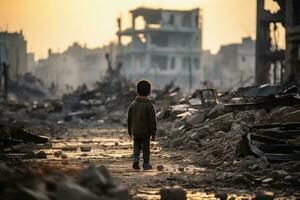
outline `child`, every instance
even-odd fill
[[[134,156],[133,169],[138,170],[140,169],[139,165],[139,161],[140,151],[143,150],[143,169],[148,170],[152,169],[150,162],[150,137],[154,142],[157,129],[157,125],[155,109],[152,101],[148,99],[151,93],[151,83],[147,80],[141,80],[137,82],[136,89],[137,98],[130,104],[128,111],[128,132],[130,137],[133,137],[134,143],[134,147],[133,152]]]

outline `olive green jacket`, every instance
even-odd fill
[[[141,98],[137,97],[136,100],[131,103],[128,110],[128,117],[127,122],[128,128],[128,132],[130,136],[139,137],[145,137],[154,136],[156,135],[157,127],[156,112],[152,101],[146,98]]]

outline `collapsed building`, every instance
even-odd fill
[[[300,2],[296,0],[273,0],[278,3],[280,8],[277,12],[273,13],[265,9],[265,0],[257,0],[257,35],[256,46],[257,44],[256,53],[256,70],[255,75],[257,84],[263,84],[270,83],[272,77],[274,83],[293,84],[300,84],[300,72],[299,65],[300,58],[299,54],[300,46]],[[276,33],[278,30],[279,23],[285,28],[286,36],[286,50],[280,49],[277,43]]]
[[[132,27],[122,30],[122,21],[118,18],[119,30],[117,33],[119,44],[119,52],[116,60],[123,63],[123,72],[125,76],[133,80],[144,78],[151,80],[155,86],[163,85],[173,80],[177,85],[181,85],[185,89],[190,88],[199,84],[200,64],[200,52],[202,45],[202,26],[201,9],[186,10],[182,11],[177,10],[155,9],[145,8],[141,7],[131,11],[132,19]],[[126,45],[123,44],[123,37],[129,37],[130,42]]]
[[[216,88],[220,90],[234,90],[240,87],[253,85],[254,81],[255,59],[255,41],[250,37],[242,38],[242,43],[234,43],[226,45],[222,45],[220,49],[217,54],[213,54],[209,51],[205,50],[201,52],[201,64],[200,66],[201,72],[200,76],[203,81],[203,87],[212,87]]]
[[[105,53],[114,51],[114,46],[112,45],[99,48],[90,49],[75,42],[72,46],[71,46],[65,51],[61,53],[56,53],[49,49],[48,54],[48,58],[39,60],[35,69],[35,75],[40,78],[44,80],[45,84],[49,87],[55,86],[60,93],[71,92],[79,86],[83,84],[90,86],[100,79],[104,74],[107,67],[107,63],[105,59]]]
[[[18,76],[25,74],[27,71],[27,42],[24,37],[23,34],[22,30],[19,32],[13,32],[13,33],[5,31],[4,32],[0,32],[0,63],[6,63],[9,67],[9,78],[12,80],[16,80],[20,77]]]

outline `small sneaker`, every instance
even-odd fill
[[[146,170],[151,170],[152,168],[151,164],[149,163],[144,163],[143,165],[143,169]]]
[[[137,162],[133,162],[132,168],[136,170],[140,170],[139,163]]]

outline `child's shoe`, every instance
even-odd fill
[[[144,163],[143,165],[143,169],[146,170],[151,170],[152,168],[151,164],[149,163]]]
[[[140,170],[139,163],[137,162],[133,162],[132,168],[136,170]]]

